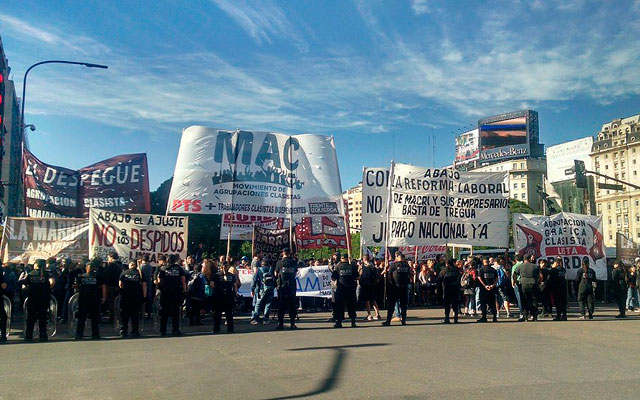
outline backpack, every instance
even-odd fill
[[[273,272],[271,268],[268,268],[268,269],[265,273],[263,269],[262,280],[264,286],[270,287],[274,287],[276,286],[274,277]]]
[[[469,289],[470,287],[470,279],[471,281],[470,274],[467,272],[465,272],[462,277],[461,280],[461,285],[462,289]]]
[[[506,286],[508,279],[507,275],[503,268],[501,267],[502,268],[498,268],[497,273],[498,271],[498,286],[501,287]]]

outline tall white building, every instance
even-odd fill
[[[603,125],[594,142],[591,154],[594,171],[640,186],[640,175],[638,171],[640,167],[640,114],[626,118],[616,119]],[[624,233],[635,241],[640,241],[640,191],[623,184],[623,190],[614,190],[602,188],[598,188],[598,184],[617,184],[616,182],[600,177],[595,177],[596,182],[595,199],[598,215],[603,217],[604,241],[606,246],[616,246],[616,232]]]
[[[343,194],[343,198],[347,205],[349,220],[349,226],[351,230],[359,231],[362,227],[362,182],[356,186],[347,190]]]

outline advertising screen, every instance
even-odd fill
[[[538,145],[538,131],[537,112],[529,110],[524,110],[495,116],[482,119],[478,121],[479,143],[479,155],[480,161],[496,161],[511,158],[527,156],[531,156],[531,148]]]
[[[478,129],[475,129],[470,131],[463,133],[455,138],[456,142],[455,157],[455,163],[464,163],[478,159],[479,152]]]

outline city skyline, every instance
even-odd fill
[[[470,1],[462,13],[453,5],[422,1],[397,2],[346,2],[297,4],[232,2],[220,0],[192,5],[139,3],[134,9],[124,1],[89,6],[74,2],[60,9],[42,1],[8,1],[0,5],[0,31],[18,91],[22,90],[22,73],[31,64],[44,59],[59,58],[108,64],[109,70],[94,70],[71,66],[40,67],[29,78],[26,102],[26,122],[38,126],[30,136],[31,151],[45,162],[74,169],[118,154],[148,152],[151,190],[172,176],[182,128],[197,124],[220,128],[334,135],[344,190],[360,182],[362,166],[387,166],[391,160],[427,166],[444,166],[454,161],[454,136],[471,128],[483,117],[527,108],[539,111],[540,141],[547,146],[595,134],[605,122],[639,113],[640,84],[637,80],[640,24],[629,11],[640,11],[640,1],[595,5],[585,2],[497,2],[481,7]],[[429,136],[435,134],[435,151]]]

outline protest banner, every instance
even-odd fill
[[[224,214],[220,231],[220,240],[227,240],[231,233],[231,240],[252,240],[253,230],[254,226],[270,229],[281,229],[289,227],[289,218],[273,217],[257,216],[241,214]]]
[[[577,272],[581,267],[581,263],[584,258],[589,259],[590,267],[594,269],[598,280],[607,280],[606,259],[604,249],[602,229],[602,220],[600,216],[595,216],[567,213],[560,213],[548,216],[515,213],[513,217],[513,230],[514,244],[516,253],[524,257],[532,255],[537,258],[546,258],[550,260],[560,256],[563,260],[564,266],[567,270],[567,279],[575,279]]]
[[[296,244],[299,249],[319,249],[324,247],[328,247],[336,249],[348,249],[347,236],[345,229],[344,217],[303,217],[300,223],[295,226],[295,234]]]
[[[76,171],[43,163],[25,148],[23,161],[26,215],[36,218],[88,217],[90,207],[97,207],[112,211],[146,213],[150,212],[150,197],[146,154],[119,155]]]
[[[389,216],[388,246],[393,247],[413,245],[468,245],[501,247],[508,248],[509,208],[509,189],[508,172],[463,172],[450,169],[433,169],[413,166],[405,164],[392,164],[390,176],[391,185]]]
[[[19,263],[25,264],[35,262],[36,259],[46,259],[50,257],[61,258],[70,258],[76,262],[79,262],[88,255],[88,231],[89,225],[88,220],[67,218],[53,219],[22,218],[18,217],[8,217],[3,232],[1,249],[2,249],[2,262]]]
[[[385,242],[386,238],[385,234],[387,218],[387,204],[388,192],[389,168],[371,168],[365,167],[363,171],[362,184],[362,205],[361,228],[361,241],[363,246],[386,246]]]
[[[80,169],[78,172],[80,179],[79,197],[81,201],[80,216],[88,217],[90,208],[99,208],[103,210],[125,213],[147,213],[151,212],[147,158],[145,153],[140,154],[133,154],[119,155]]]
[[[301,297],[316,297],[331,298],[331,272],[328,266],[324,266],[317,266],[300,268],[297,273],[296,280],[297,287],[296,296]],[[238,292],[242,297],[251,297],[251,283],[254,275],[250,269],[239,269],[238,274],[241,284],[241,286]]]
[[[105,261],[109,253],[116,251],[123,263],[148,255],[152,264],[157,264],[157,256],[174,254],[184,260],[187,254],[188,217],[165,216],[146,214],[137,214],[119,213],[91,208],[89,223],[89,257],[100,257]]]
[[[342,192],[333,137],[305,134],[293,136],[269,132],[225,131],[199,126],[192,126],[183,131],[170,194],[167,213],[221,214],[230,213],[282,217],[291,217],[311,215],[343,215]]]
[[[400,251],[407,259],[414,260],[416,255],[416,247],[418,250],[418,261],[436,260],[438,256],[446,254],[447,249],[447,245],[423,245],[425,246],[401,246],[395,249],[391,249],[388,255],[392,260],[396,251]],[[385,248],[381,247],[375,256],[367,249],[367,253],[371,258],[385,259]]]
[[[259,227],[254,227],[253,250],[253,256],[259,256],[262,260],[266,260],[271,265],[275,265],[275,264],[281,256],[284,249],[288,249],[291,245],[289,229],[270,229]]]
[[[636,265],[636,258],[640,257],[640,243],[635,242],[623,233],[617,231],[616,238],[616,256],[617,260],[621,261],[627,266],[632,265]]]
[[[77,217],[79,208],[78,199],[78,178],[77,171],[61,167],[45,164],[34,156],[29,150],[24,148],[23,162],[25,197],[26,215],[35,218],[54,218]]]

